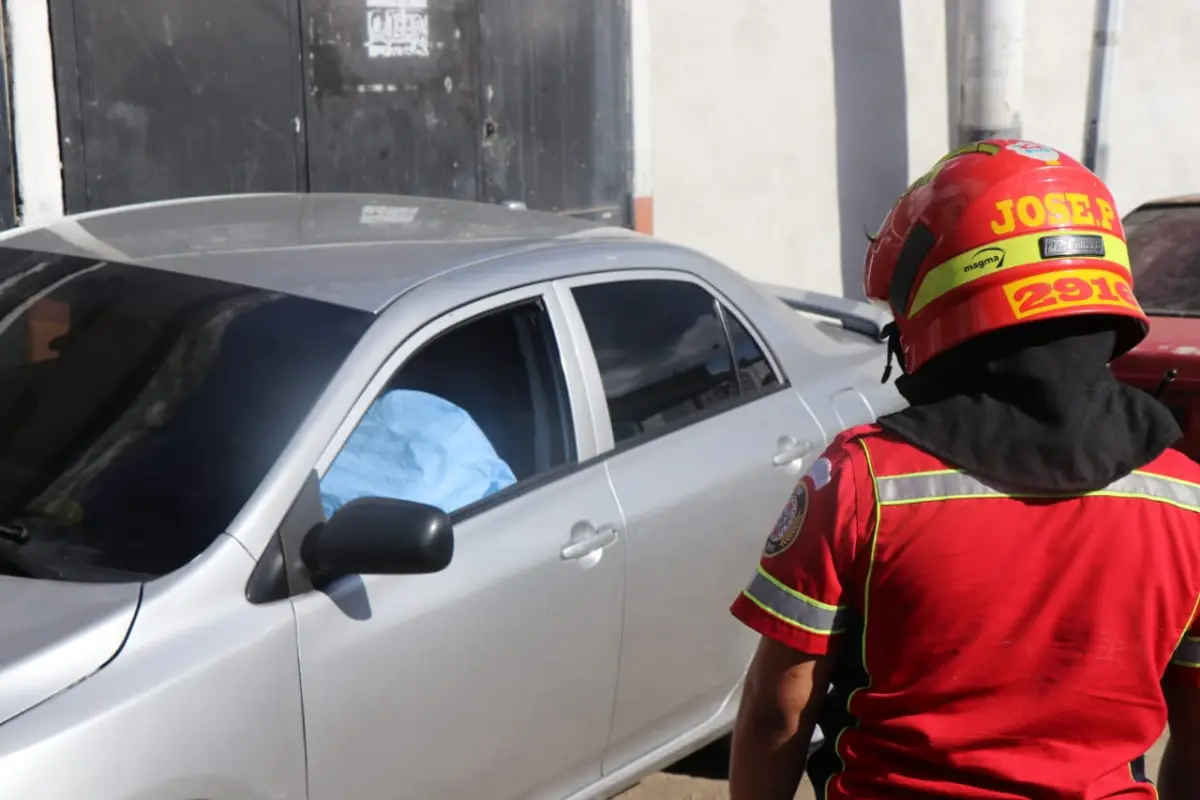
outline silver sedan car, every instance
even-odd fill
[[[5,234],[0,245],[0,669],[0,796],[25,800],[436,800],[606,797],[728,732],[756,638],[727,614],[794,483],[835,433],[902,405],[893,386],[879,384],[885,356],[869,306],[756,285],[705,256],[643,236],[555,215],[438,200],[354,195],[246,195],[167,202],[91,213]]]

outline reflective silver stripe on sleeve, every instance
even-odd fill
[[[894,504],[965,497],[986,496],[1005,496],[1005,494],[962,472],[933,472],[877,478],[878,499],[883,504]]]
[[[1167,502],[1187,509],[1200,510],[1200,486],[1193,484],[1143,472],[1136,472],[1118,480],[1101,493],[1109,492],[1121,494],[1131,494]]]
[[[1052,497],[1056,495],[1021,492],[1005,492],[965,473],[953,471],[940,471],[878,478],[876,482],[879,502],[885,505],[891,505],[951,499],[987,497]],[[1129,496],[1167,503],[1186,509],[1200,511],[1200,486],[1144,472],[1135,472],[1114,482],[1104,489],[1087,494],[1102,496]]]
[[[1177,665],[1195,668],[1200,668],[1200,638],[1185,636],[1176,649],[1172,662]]]
[[[758,572],[744,592],[746,597],[772,616],[798,628],[817,634],[830,635],[841,632],[843,628],[841,608],[816,601],[785,587],[759,567]]]

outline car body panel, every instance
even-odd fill
[[[507,798],[536,787],[548,796],[565,796],[598,780],[616,686],[625,568],[624,524],[603,464],[593,464],[456,524],[456,555],[448,570],[433,576],[352,578],[295,599],[309,741],[310,796],[314,798],[375,797],[403,780],[420,797],[461,797],[483,782]],[[460,322],[520,300],[542,297],[557,328],[563,318],[549,284],[532,284],[451,311],[409,337],[399,331],[395,349],[379,367],[315,465],[323,474],[372,400],[406,359],[428,341]],[[580,460],[594,456],[590,406],[580,371],[567,351],[562,356]],[[622,535],[593,560],[566,561],[559,555],[578,525],[618,525]],[[369,601],[369,619],[350,610]],[[447,712],[445,698],[453,697],[462,710]],[[546,742],[535,750],[526,746],[532,738]],[[396,759],[397,747],[409,756]]]
[[[1158,387],[1169,369],[1176,369],[1178,374],[1172,385],[1173,391],[1194,392],[1200,390],[1200,318],[1157,316],[1152,319],[1149,334],[1133,351],[1114,361],[1113,367],[1119,375],[1141,388],[1152,391]]]
[[[206,553],[176,573],[147,584],[136,621],[119,656],[91,676],[0,727],[0,770],[5,794],[25,800],[60,800],[67,798],[150,800],[201,798],[208,800],[273,800],[306,797],[304,740],[294,618],[289,602],[252,606],[246,603],[243,589],[255,562],[235,540],[222,535]]]
[[[696,284],[717,298],[746,325],[746,315],[716,286],[679,271],[658,269],[596,273],[558,281],[559,294],[575,335],[584,371],[589,375],[599,439],[616,495],[626,519],[628,560],[620,674],[611,745],[605,759],[605,773],[613,772],[715,717],[737,685],[757,638],[728,615],[726,608],[747,581],[747,554],[757,551],[803,470],[819,455],[825,438],[821,428],[787,380],[785,371],[768,350],[768,358],[782,385],[733,408],[628,448],[613,449],[613,434],[593,349],[570,289],[609,281],[672,280]],[[802,443],[807,447],[798,457],[774,465],[773,457]],[[747,330],[763,346],[753,323]]]
[[[1156,316],[1151,318],[1150,334],[1138,347],[1113,362],[1112,367],[1114,373],[1120,380],[1148,392],[1157,393],[1162,389],[1159,399],[1170,409],[1180,426],[1184,437],[1173,446],[1194,459],[1200,459],[1200,319],[1185,317],[1164,317]],[[1174,371],[1174,379],[1166,380],[1169,371]]]
[[[746,667],[758,637],[727,614],[728,607],[747,582],[757,554],[805,466],[820,454],[820,430],[793,390],[784,387],[722,414],[614,455],[607,461],[615,490],[628,522],[628,570],[620,678],[611,750],[605,766],[608,772],[645,754],[687,730],[705,723],[718,713]],[[804,459],[776,466],[771,461],[785,435],[812,444]]]
[[[324,446],[349,414],[362,389],[399,344],[427,324],[477,300],[533,284],[604,271],[664,269],[696,277],[717,289],[731,304],[750,317],[763,338],[770,343],[775,359],[803,364],[806,396],[812,381],[815,397],[846,387],[848,381],[862,380],[856,370],[869,363],[868,371],[882,372],[883,349],[877,343],[849,346],[795,321],[795,312],[717,262],[686,249],[639,237],[631,240],[557,242],[549,246],[444,273],[409,290],[382,313],[344,363],[294,439],[228,529],[253,553],[262,553]]]
[[[151,204],[127,210],[115,209],[64,218],[35,229],[16,228],[0,235],[0,243],[7,246],[104,259],[215,278],[379,312],[401,294],[428,279],[471,263],[545,246],[563,238],[633,238],[639,235],[557,215],[442,199],[330,193],[224,196]]]
[[[1123,224],[1129,237],[1135,289],[1150,319],[1149,334],[1138,346],[1112,363],[1113,372],[1121,380],[1146,391],[1160,394],[1160,399],[1172,412],[1181,426],[1183,438],[1174,446],[1194,459],[1200,458],[1200,315],[1200,300],[1195,295],[1195,255],[1200,232],[1196,210],[1200,205],[1200,196],[1188,195],[1156,200],[1143,204],[1124,217]],[[1172,370],[1174,378],[1166,380]]]
[[[183,569],[145,585],[141,610],[117,659],[0,728],[0,769],[21,798],[300,798],[354,800],[384,796],[465,797],[481,791],[495,798],[604,796],[728,731],[757,637],[728,616],[727,605],[751,576],[763,542],[793,483],[838,431],[903,405],[893,385],[880,383],[885,351],[879,341],[797,312],[722,264],[685,248],[550,215],[407,198],[269,195],[170,202],[70,218],[43,229],[0,235],[3,244],[125,260],[161,269],[215,277],[378,312],[376,317],[246,505],[209,550]],[[435,575],[349,577],[277,602],[248,603],[248,578],[314,471],[322,475],[384,384],[420,345],[487,309],[530,296],[541,297],[557,336],[579,462],[455,520],[456,556],[448,569]],[[596,358],[569,292],[572,281],[662,275],[703,285],[744,322],[789,384],[630,448],[615,448]],[[560,554],[584,526],[611,525],[619,535],[604,549],[572,562]],[[812,445],[799,456],[775,465],[786,437]],[[856,320],[853,304],[830,303],[830,317]],[[78,768],[59,776],[52,765],[69,762]]]
[[[0,606],[6,610],[0,622],[0,673],[3,677],[4,691],[0,693],[0,724],[96,672],[120,651],[137,612],[141,591],[140,584],[90,584],[24,580],[0,576]]]
[[[625,562],[624,536],[600,554],[597,564],[563,560],[559,555],[577,524],[622,524],[603,463],[536,489],[456,525],[456,556],[448,569],[436,575],[351,577],[295,599],[303,685],[311,800],[343,800],[403,795],[438,800],[471,797],[485,786],[490,797],[564,797],[597,781],[609,732],[617,675]]]

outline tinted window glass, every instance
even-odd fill
[[[738,376],[743,394],[750,394],[766,388],[778,385],[780,381],[772,369],[764,353],[756,341],[737,317],[726,308],[722,307],[723,314],[733,348],[738,371]]]
[[[228,526],[277,458],[320,393],[373,319],[367,313],[208,279],[71,258],[0,249],[0,555],[23,562],[32,574],[86,580],[119,579],[170,572],[198,555]]]
[[[368,410],[322,480],[322,498],[326,514],[359,497],[387,497],[427,503],[452,513],[516,484],[575,460],[574,439],[561,365],[549,318],[540,302],[528,302],[476,318],[437,337],[410,358]]]
[[[666,280],[640,280],[587,285],[572,290],[596,354],[617,443],[688,419],[698,413],[725,403],[739,394],[726,334],[713,297],[696,284]]]
[[[1182,206],[1150,208],[1132,212],[1125,221],[1131,265],[1133,270],[1135,295],[1146,311],[1151,313],[1200,314],[1200,206]]]

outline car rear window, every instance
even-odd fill
[[[1200,205],[1179,205],[1175,206],[1150,206],[1137,209],[1124,219],[1134,280],[1134,289],[1140,303],[1148,313],[1183,315],[1200,314]]]
[[[0,548],[18,548],[21,560],[42,567],[46,577],[96,579],[162,575],[190,561],[222,533],[257,487],[319,395],[374,318],[365,312],[225,282],[138,267],[0,248]]]

